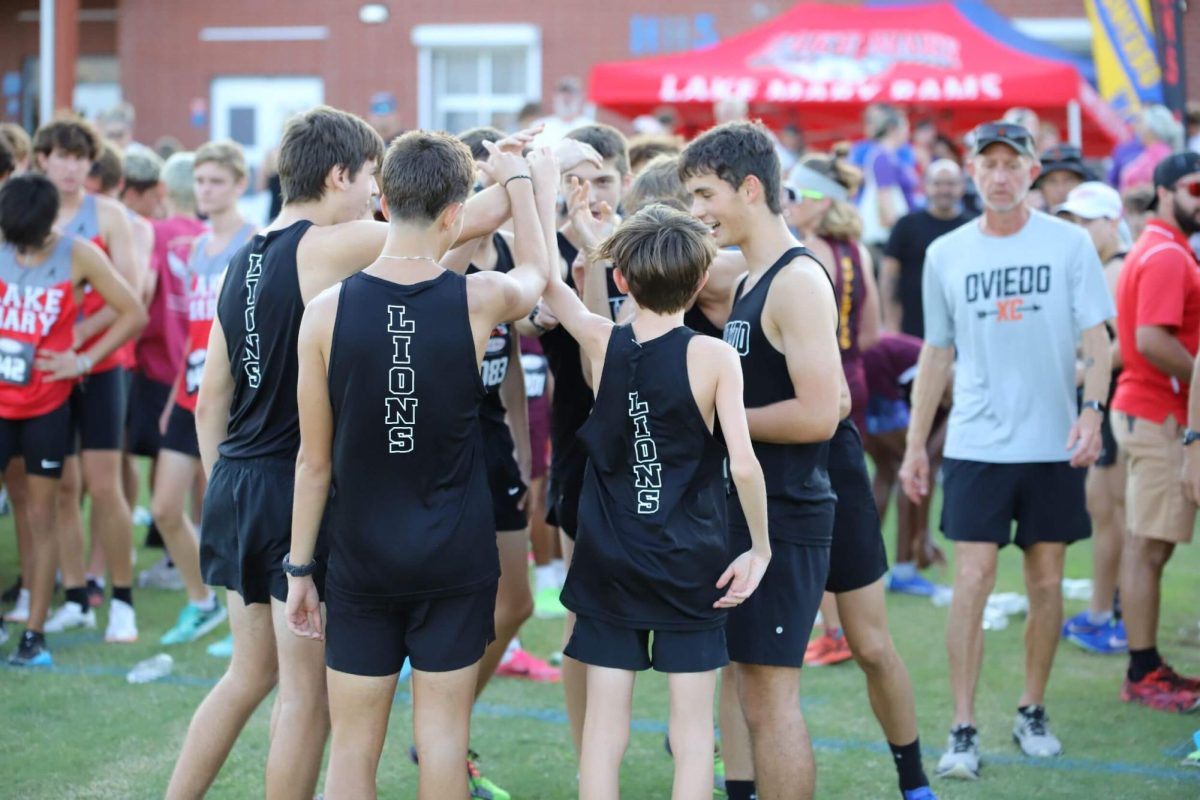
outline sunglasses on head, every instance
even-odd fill
[[[1200,180],[1195,180],[1187,183],[1176,183],[1173,188],[1176,190],[1183,190],[1191,197],[1196,198],[1200,198]]]

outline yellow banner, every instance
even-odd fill
[[[1093,52],[1100,95],[1127,118],[1136,113],[1142,106],[1162,102],[1162,77],[1157,58],[1154,32],[1148,0],[1084,0],[1094,33]]]

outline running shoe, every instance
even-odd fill
[[[890,572],[887,579],[886,588],[887,592],[924,597],[932,597],[936,590],[936,585],[918,573],[914,573],[911,577],[900,577],[894,572]]]
[[[1163,663],[1160,668],[1165,676],[1177,687],[1195,693],[1200,694],[1200,679],[1182,676],[1177,673],[1168,665]]]
[[[4,615],[4,620],[8,622],[20,623],[22,624],[28,621],[30,610],[31,593],[28,589],[22,588],[18,590],[15,606]]]
[[[560,597],[561,589],[554,586],[547,586],[536,593],[534,597],[534,616],[539,619],[560,619],[566,617],[568,610],[561,602]]]
[[[953,727],[948,739],[946,752],[940,758],[935,773],[939,777],[973,780],[978,779],[980,770],[979,739],[977,729],[971,725],[964,724]]]
[[[205,610],[190,602],[186,604],[179,614],[176,624],[160,637],[160,644],[169,645],[189,643],[198,639],[212,630],[226,619],[227,614],[226,610],[217,600],[211,609]]]
[[[68,601],[58,608],[46,622],[44,628],[44,633],[58,633],[77,628],[95,629],[96,625],[95,612],[89,607],[83,607],[77,603]]]
[[[1042,758],[1060,755],[1062,751],[1062,744],[1050,730],[1044,706],[1034,705],[1018,711],[1014,723],[1012,738],[1020,747],[1023,753],[1028,756]]]
[[[9,604],[16,602],[22,587],[22,579],[19,575],[11,586],[5,589],[0,596],[0,603]]]
[[[1180,713],[1191,713],[1200,707],[1200,693],[1186,688],[1181,677],[1176,674],[1169,666],[1163,664],[1134,683],[1127,676],[1121,688],[1120,697],[1121,701],[1140,704],[1156,710]]]
[[[135,643],[138,638],[138,631],[136,621],[136,614],[132,605],[117,599],[111,599],[110,604],[109,621],[106,629],[105,640],[111,643]]]
[[[903,800],[937,800],[936,795],[929,786],[924,786],[916,789],[906,790],[902,793]]]
[[[1089,652],[1104,655],[1122,654],[1128,652],[1128,643],[1123,621],[1111,619],[1101,625],[1095,625],[1088,622],[1085,613],[1068,621],[1064,628],[1064,636],[1068,641]],[[1080,617],[1084,618],[1080,624]]]
[[[5,627],[4,622],[2,618],[0,618],[0,645],[4,644],[8,641],[9,635]]]
[[[524,650],[518,649],[511,657],[499,664],[495,672],[496,676],[522,678],[537,682],[558,683],[561,679],[561,670],[536,657]]]
[[[26,630],[22,636],[17,649],[9,658],[8,663],[13,666],[53,666],[51,654],[46,646],[43,634]]]
[[[184,583],[181,575],[176,567],[170,561],[168,556],[164,555],[159,561],[146,570],[141,571],[138,576],[138,588],[151,588],[176,591],[184,590]]]
[[[498,786],[481,774],[477,764],[479,757],[474,751],[469,751],[467,763],[469,795],[473,800],[511,800],[511,794]]]
[[[206,649],[206,653],[211,656],[219,658],[231,658],[233,651],[233,635],[229,634],[228,636],[210,645]]]
[[[827,633],[821,636],[810,641],[807,647],[804,661],[805,665],[816,667],[833,665],[847,661],[854,658],[844,635],[836,638]]]

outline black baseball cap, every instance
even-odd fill
[[[1041,171],[1038,178],[1032,185],[1036,188],[1042,179],[1051,172],[1058,171],[1070,172],[1080,177],[1084,182],[1097,180],[1095,176],[1084,164],[1080,148],[1073,145],[1058,145],[1043,152],[1040,157]]]
[[[1157,188],[1173,188],[1178,180],[1187,175],[1200,172],[1200,154],[1190,150],[1172,154],[1158,163],[1153,174],[1155,192],[1147,209],[1152,211],[1157,208],[1158,201]]]
[[[1010,147],[1019,154],[1035,157],[1033,138],[1031,133],[1024,126],[1000,120],[981,124],[976,127],[972,133],[974,143],[971,154],[976,155],[990,145],[996,143],[1002,143]]]

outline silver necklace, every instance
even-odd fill
[[[391,255],[387,254],[381,254],[379,258],[383,258],[397,260],[406,260],[417,261],[422,260],[429,261],[436,264],[438,263],[436,259],[426,256]]]

